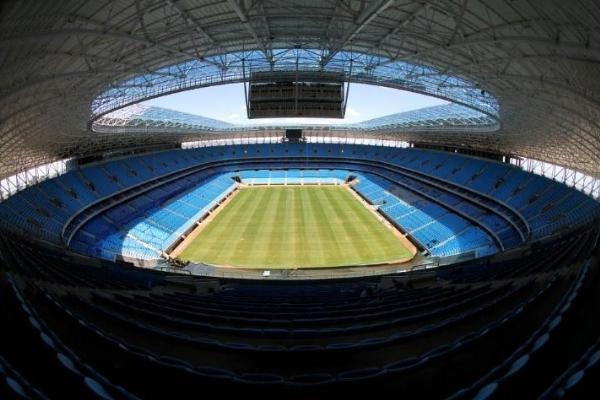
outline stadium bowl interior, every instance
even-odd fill
[[[584,398],[600,391],[600,306],[598,260],[600,249],[600,8],[594,0],[570,2],[491,0],[414,1],[358,0],[283,2],[260,0],[205,0],[6,1],[0,14],[0,207],[0,398],[73,398],[136,399],[239,394],[272,398],[354,397],[384,393],[419,398]],[[423,94],[445,100],[445,104],[349,123],[276,124],[260,118],[309,116],[341,118],[354,84],[368,84]],[[239,125],[142,103],[161,96],[230,83],[242,83],[250,124]]]

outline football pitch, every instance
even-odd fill
[[[257,268],[285,268],[342,266],[402,261],[412,258],[413,254],[392,229],[386,225],[345,187],[339,186],[272,186],[242,188],[201,230],[180,255],[180,259],[213,264]]]

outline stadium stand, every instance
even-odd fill
[[[426,397],[479,398],[517,396],[526,385],[528,398],[555,391],[576,393],[577,385],[589,384],[580,369],[592,374],[599,327],[591,320],[581,329],[581,317],[597,310],[600,299],[595,289],[598,278],[596,257],[590,252],[597,245],[598,230],[577,230],[569,238],[554,240],[510,260],[465,263],[422,275],[395,275],[332,281],[243,281],[190,277],[183,281],[156,272],[108,263],[101,269],[85,257],[65,259],[64,255],[3,236],[0,245],[3,264],[2,287],[5,334],[11,337],[30,337],[31,347],[40,363],[23,362],[19,348],[3,348],[3,369],[11,379],[2,390],[29,393],[35,398],[60,394],[65,381],[83,397],[128,398],[165,396],[175,383],[181,392],[202,385],[225,395],[240,390],[257,395],[268,388],[268,397],[281,396],[300,398],[358,392],[373,386]],[[434,370],[445,367],[454,371],[447,379],[428,385]],[[52,364],[64,380],[45,380],[42,371]],[[541,368],[548,372],[541,378],[534,372]]]
[[[118,0],[37,1],[2,1],[0,22],[0,399],[169,399],[173,398],[248,399],[591,399],[600,397],[600,7],[598,0],[556,1],[528,0],[313,0],[291,1],[233,0]],[[187,261],[184,254],[214,249],[256,256],[257,264]],[[332,103],[346,120],[332,123],[267,120],[244,122],[267,109],[280,116],[328,116]],[[279,261],[281,255],[307,255],[314,252],[323,260],[338,252],[345,257],[324,266],[312,261]],[[225,100],[227,122],[182,111],[210,112],[220,99]],[[340,187],[247,188],[256,185],[336,185]],[[370,253],[372,262],[346,262],[356,253]],[[306,223],[318,233],[299,235],[296,223]],[[352,103],[356,99],[384,115],[364,120],[372,111]],[[425,95],[432,106],[417,108]],[[156,106],[169,103],[180,111]]]
[[[587,223],[600,213],[597,203],[578,192],[550,180],[523,172],[514,167],[466,156],[419,149],[394,149],[360,145],[283,144],[264,147],[258,145],[221,147],[163,152],[93,165],[66,174],[23,191],[0,204],[5,228],[30,234],[52,243],[67,243],[73,250],[111,260],[123,257],[156,260],[177,239],[234,189],[236,184],[231,178],[237,174],[247,184],[341,183],[353,172],[359,179],[354,188],[358,192],[432,255],[442,257],[472,252],[477,257],[493,254],[500,250],[516,247],[528,240],[539,240],[569,227]],[[507,191],[497,177],[511,174],[511,181],[524,183]],[[285,157],[288,161],[283,170],[270,157]],[[304,168],[289,168],[299,156]],[[494,191],[486,192],[495,180]],[[101,190],[90,183],[96,181]],[[312,154],[317,156],[308,158],[303,155]],[[410,204],[403,199],[411,198]]]

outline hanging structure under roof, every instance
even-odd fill
[[[344,118],[346,104],[344,90],[344,73],[317,71],[283,71],[269,72],[254,72],[250,74],[249,87],[247,98],[247,112],[248,118],[275,118],[298,117]]]

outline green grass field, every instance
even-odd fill
[[[328,267],[346,265],[371,264],[408,258],[412,255],[397,236],[343,186],[287,186],[283,187],[263,187],[243,188],[203,229],[180,255],[181,259],[212,264],[262,268]]]

